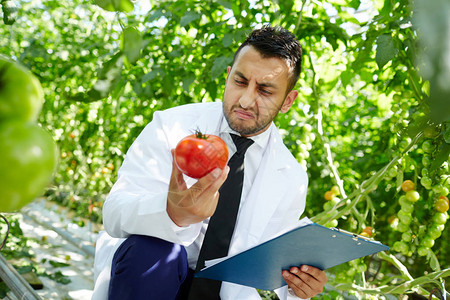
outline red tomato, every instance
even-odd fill
[[[180,171],[192,178],[201,178],[216,168],[220,168],[222,169],[226,166],[228,158],[228,149],[226,144],[219,136],[204,134],[198,132],[182,139],[177,145],[175,151],[175,162]]]

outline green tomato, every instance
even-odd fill
[[[429,140],[427,140],[423,142],[422,146],[422,150],[426,153],[431,153],[433,152],[435,147],[434,147],[433,143]]]
[[[411,190],[407,192],[405,196],[408,201],[412,202],[416,202],[420,199],[420,195],[417,191],[413,190]]]
[[[422,186],[426,188],[427,189],[431,189],[432,181],[432,179],[431,178],[427,176],[423,176],[420,181]]]
[[[411,232],[407,231],[409,232],[406,232],[402,233],[402,241],[406,242],[407,243],[411,242],[412,240],[412,236]]]
[[[429,236],[425,236],[425,238],[421,241],[421,245],[425,246],[423,247],[431,248],[433,247],[435,243],[434,239],[433,239]]]
[[[43,105],[44,94],[40,82],[31,72],[21,65],[19,63],[13,62],[1,56],[0,57],[0,121],[11,120],[15,119],[25,121],[35,121]]]
[[[417,251],[420,257],[421,256],[427,256],[430,250],[429,248],[425,247],[419,247]]]
[[[392,97],[395,102],[398,102],[402,100],[402,95],[400,94],[394,94],[393,97]]]
[[[445,192],[444,190],[444,186],[440,184],[438,184],[434,186],[433,185],[432,189],[434,193],[440,195],[444,193]]]
[[[432,239],[436,239],[440,237],[442,233],[442,230],[436,225],[432,225],[428,230],[428,234]]]
[[[442,225],[445,224],[448,218],[448,214],[446,212],[442,213],[439,213],[439,212],[435,214],[432,219],[434,220],[432,221],[438,225]]]
[[[396,176],[397,176],[397,170],[394,166],[393,168],[389,169],[388,174],[388,176],[392,178]]]
[[[406,243],[402,241],[398,241],[394,243],[393,248],[396,251],[402,253],[407,253],[409,251],[409,247],[408,247],[407,243]]]
[[[408,225],[411,223],[412,219],[412,218],[411,214],[404,211],[405,210],[400,210],[398,214],[398,219],[399,217],[400,222],[405,224]]]
[[[356,267],[356,269],[357,273],[361,273],[366,271],[367,270],[367,266],[364,264],[358,264]]]
[[[401,211],[403,211],[411,216],[411,214],[414,210],[414,206],[413,203],[409,202],[411,203],[403,205],[401,207]]]
[[[0,163],[0,200],[0,212],[12,212],[19,209],[41,194],[49,183],[56,166],[58,150],[51,136],[44,130],[36,124],[15,121],[0,123]]]
[[[330,228],[332,227],[336,227],[338,226],[338,222],[335,218],[335,220],[332,220],[325,225],[325,226]]]
[[[428,138],[435,138],[439,135],[440,131],[438,127],[434,126],[429,126],[424,129],[424,136]]]
[[[411,229],[410,228],[409,224],[403,223],[404,222],[399,222],[396,229],[401,232],[402,232],[402,233],[407,231]]]
[[[427,155],[424,155],[422,159],[422,164],[426,167],[430,166],[431,162],[431,158]]]
[[[330,201],[328,201],[323,204],[324,211],[328,211],[331,210],[334,205],[335,204],[330,203]]]
[[[306,123],[306,124],[303,125],[303,129],[307,132],[312,132],[313,128],[311,125]]]
[[[401,206],[401,211],[406,212],[404,213],[411,214],[414,210],[414,204],[406,199],[406,196],[402,195],[399,199],[399,202]]]

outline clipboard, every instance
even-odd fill
[[[270,240],[239,253],[225,258],[214,260],[217,261],[210,266],[207,261],[207,267],[194,274],[195,277],[214,279],[252,287],[263,290],[273,290],[287,285],[282,276],[282,270],[288,269],[293,266],[308,265],[324,270],[346,262],[382,251],[388,251],[389,247],[378,242],[335,228],[329,228],[319,225],[308,220],[308,224],[291,230]]]

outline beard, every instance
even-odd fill
[[[230,128],[244,136],[254,135],[263,131],[269,127],[273,120],[277,115],[282,106],[269,108],[259,112],[252,110],[248,110],[244,109],[238,104],[230,107],[223,102],[223,109],[224,115],[227,121]],[[254,117],[254,119],[244,120],[238,118],[233,112],[236,109],[238,109],[250,112]]]

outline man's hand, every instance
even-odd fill
[[[289,271],[285,270],[282,273],[283,277],[288,285],[298,297],[305,299],[310,298],[322,292],[327,279],[325,272],[321,271],[321,270],[314,267],[304,265],[300,268],[296,267],[292,267]]]
[[[175,163],[175,159],[173,159],[172,171],[169,188],[167,203],[167,213],[174,223],[181,227],[200,222],[214,214],[218,202],[219,194],[218,190],[226,179],[229,171],[228,165],[222,170],[218,168],[215,169],[208,174],[201,178],[193,185],[188,189],[184,180],[182,172],[178,169]],[[172,148],[172,158],[174,154],[174,150]]]

